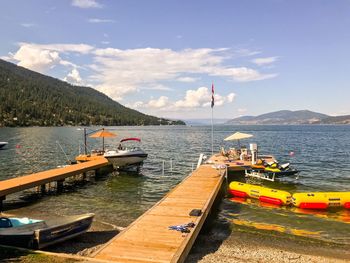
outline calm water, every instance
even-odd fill
[[[8,196],[7,213],[12,211],[23,214],[35,211],[47,216],[65,215],[89,212],[95,212],[97,220],[125,227],[150,207],[181,180],[188,175],[201,152],[211,154],[211,127],[175,127],[159,126],[157,127],[119,127],[111,128],[118,134],[118,138],[106,139],[106,144],[115,145],[123,137],[142,137],[142,148],[150,154],[144,165],[141,176],[126,174],[111,174],[76,188],[60,195],[49,195],[39,199],[32,199],[30,191]],[[254,137],[240,143],[257,142],[261,153],[272,154],[282,162],[290,162],[301,171],[299,180],[292,179],[287,181],[271,183],[264,183],[264,185],[294,192],[299,191],[350,191],[350,126],[216,126],[214,137],[216,151],[222,146],[229,147],[235,143],[224,143],[223,138],[237,131],[252,133]],[[227,198],[222,202],[217,221],[228,221],[237,226],[277,231],[345,244],[350,244],[350,211],[343,210],[315,213],[289,208],[264,207],[254,200],[240,201]],[[79,147],[82,143],[82,131],[75,127],[43,128],[0,128],[0,141],[9,141],[8,147],[0,152],[0,180],[49,169],[64,164],[66,158],[58,146],[57,141],[61,144],[69,159],[73,159],[79,152]],[[102,142],[97,139],[89,139],[89,147],[98,148]],[[165,161],[165,172],[162,176],[162,161]],[[288,156],[291,151],[296,154],[292,157]],[[172,172],[170,168],[170,158],[172,162]]]

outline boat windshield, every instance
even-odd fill
[[[10,220],[12,224],[13,227],[16,227],[24,225],[33,224],[38,222],[42,222],[43,220],[32,219],[28,218],[10,218]]]

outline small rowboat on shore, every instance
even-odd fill
[[[25,218],[0,217],[0,244],[5,245],[35,249],[39,249],[73,238],[86,232],[91,226],[94,215],[92,212],[87,214],[67,217],[57,221],[47,221],[35,219]]]

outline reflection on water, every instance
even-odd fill
[[[50,194],[40,199],[28,199],[28,192],[7,196],[11,206],[6,206],[12,211],[23,214],[34,212],[38,215],[52,216],[94,212],[98,220],[125,227],[160,199],[167,192],[188,175],[202,151],[209,156],[211,149],[211,127],[180,127],[154,126],[152,127],[110,127],[119,137],[106,139],[107,148],[117,144],[120,139],[126,137],[140,137],[142,141],[142,148],[149,153],[149,157],[145,163],[141,175],[113,174],[103,176],[74,188],[67,189],[65,194]],[[292,192],[305,191],[350,191],[350,164],[349,160],[350,138],[350,126],[215,126],[214,145],[216,150],[222,146],[231,147],[235,142],[224,142],[223,139],[232,133],[238,131],[254,134],[252,139],[240,142],[257,142],[260,154],[272,154],[282,162],[290,162],[301,171],[300,179],[277,182],[254,182],[270,187]],[[258,229],[266,229],[342,243],[349,244],[350,211],[341,210],[317,212],[283,207],[263,206],[255,200],[233,200],[225,199],[222,203],[219,220],[223,219],[230,222]],[[79,153],[79,144],[82,144],[82,131],[74,127],[60,127],[42,128],[35,127],[31,128],[0,128],[0,141],[8,141],[9,144],[5,150],[0,150],[0,180],[53,168],[66,162],[66,158],[55,141],[60,143],[71,160]],[[89,138],[89,148],[99,148],[102,140]],[[232,174],[230,178],[234,180],[245,180]],[[164,160],[166,173],[162,174],[162,164]],[[288,155],[291,151],[295,152],[294,156]]]

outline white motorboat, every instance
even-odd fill
[[[4,147],[9,143],[7,142],[0,142],[0,149]]]
[[[135,141],[140,142],[142,141],[138,138],[126,138],[121,140],[119,145],[117,149],[115,150],[106,150],[104,153],[104,157],[108,159],[110,163],[112,163],[115,169],[122,168],[132,166],[138,166],[142,165],[143,161],[147,158],[148,154],[139,147],[133,147],[129,148],[125,147],[122,143],[129,141]]]

